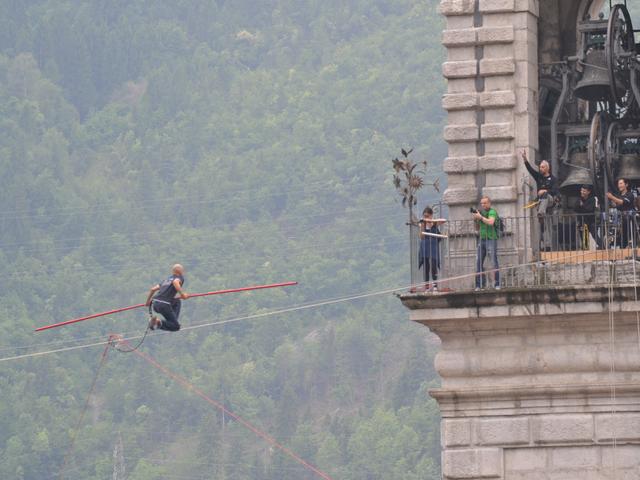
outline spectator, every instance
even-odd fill
[[[621,177],[617,182],[619,194],[615,195],[610,192],[607,192],[607,198],[613,203],[620,214],[620,220],[622,224],[621,233],[619,240],[619,243],[622,248],[626,248],[628,246],[630,239],[633,243],[633,229],[629,227],[633,219],[634,205],[635,200],[633,194],[629,189],[629,181]]]
[[[420,232],[419,267],[423,267],[425,285],[428,290],[438,291],[437,281],[438,271],[440,267],[440,259],[439,246],[441,238],[435,235],[441,235],[437,225],[443,221],[439,219],[433,220],[433,211],[431,207],[426,207],[423,212],[423,217],[419,222]],[[429,275],[433,283],[432,287],[429,283]]]
[[[536,200],[537,204],[536,208],[537,214],[541,227],[540,234],[541,248],[546,251],[551,251],[551,246],[552,226],[549,214],[559,199],[558,182],[556,177],[551,173],[549,163],[545,160],[541,161],[539,167],[539,171],[534,170],[528,161],[526,151],[522,150],[522,156],[525,167],[536,182]]]
[[[497,238],[498,240],[497,224],[499,217],[497,211],[491,207],[491,201],[489,197],[485,196],[480,199],[481,211],[472,207],[471,211],[476,222],[476,228],[479,233],[479,238],[477,250],[477,256],[475,290],[477,291],[484,287],[488,284],[488,280],[484,271],[484,261],[487,254],[491,258],[494,275],[494,285],[496,289],[500,289],[500,277],[497,250]]]
[[[580,197],[577,205],[573,210],[578,214],[577,223],[580,233],[580,244],[582,249],[588,249],[588,238],[583,234],[585,226],[587,231],[595,240],[598,249],[602,249],[602,239],[596,227],[596,214],[598,207],[598,201],[596,197],[593,193],[593,187],[590,185],[582,185],[580,189]]]

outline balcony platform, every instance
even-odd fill
[[[634,249],[629,248],[623,249],[593,250],[578,250],[562,251],[540,252],[540,260],[547,262],[571,264],[608,261],[631,260],[634,258]],[[635,248],[635,258],[640,258],[640,249]]]

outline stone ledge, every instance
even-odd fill
[[[478,106],[478,93],[460,93],[458,94],[444,94],[442,101],[442,105],[443,109],[450,111],[457,110],[461,110],[472,109]]]
[[[481,449],[451,450],[445,450],[442,457],[443,461],[442,472],[446,479],[468,479],[501,478],[502,474],[503,457],[501,449],[496,448],[492,449],[485,448]]]
[[[569,385],[564,382],[559,386],[544,385],[537,387],[508,387],[494,386],[483,389],[475,388],[442,388],[429,390],[430,396],[436,399],[439,405],[443,419],[454,418],[509,416],[557,414],[572,414],[580,410],[606,414],[611,412],[610,385]],[[637,408],[637,399],[640,392],[640,388],[636,382],[626,385],[618,383],[619,397],[618,412],[635,412]],[[431,322],[425,324],[431,326]]]
[[[515,72],[515,60],[511,56],[506,58],[492,59],[484,59],[480,61],[479,72],[481,76],[488,76],[511,75]]]
[[[516,103],[516,96],[514,91],[510,90],[503,90],[499,91],[484,92],[479,95],[479,105],[484,108],[500,108],[513,107]]]
[[[465,15],[469,15],[475,13],[475,0],[441,0],[440,4],[438,8],[439,13],[446,16]]]
[[[456,174],[471,173],[478,171],[479,159],[475,156],[466,156],[462,157],[448,157],[444,159],[443,166],[443,171],[446,173],[452,173]]]
[[[487,13],[515,12],[515,0],[480,0],[479,5],[480,12]]]
[[[514,201],[517,199],[517,195],[516,188],[512,186],[501,186],[499,187],[483,187],[482,193],[490,198],[492,202],[505,202]]]
[[[443,202],[448,205],[468,205],[472,203],[475,203],[477,195],[477,188],[474,186],[467,186],[463,188],[450,188],[446,189],[443,195]]]
[[[447,47],[453,47],[472,46],[476,44],[476,29],[472,28],[468,28],[466,29],[460,29],[444,30],[442,37],[442,44]]]
[[[494,44],[511,43],[515,40],[515,35],[513,26],[507,26],[505,27],[482,27],[477,29],[477,43],[482,45],[489,44]]]
[[[479,129],[477,124],[468,124],[466,125],[453,125],[445,126],[443,135],[445,141],[450,143],[461,142],[470,142],[479,140]]]
[[[514,130],[513,123],[492,123],[488,124],[481,125],[481,138],[483,139],[492,140],[496,139],[501,140],[509,140],[514,138]]]
[[[443,63],[442,67],[443,75],[444,77],[449,79],[460,78],[475,77],[478,72],[478,64],[477,60],[467,60],[463,61],[452,61]]]
[[[542,311],[546,305],[557,304],[567,307],[556,314],[579,313],[574,310],[578,304],[586,303],[590,304],[589,308],[596,314],[606,313],[609,302],[609,293],[607,287],[590,285],[582,286],[569,285],[567,286],[542,286],[537,288],[527,287],[502,289],[501,291],[490,290],[479,292],[457,291],[435,295],[407,294],[400,297],[404,305],[411,310],[422,310],[426,313],[432,312],[436,309],[464,309],[469,308],[474,310],[499,305],[512,307],[522,305],[528,310],[531,305],[540,305],[537,314],[551,316],[551,312]],[[640,308],[640,302],[634,302],[634,284],[616,286],[613,293],[615,304],[612,311],[619,312],[628,311],[633,313],[635,323],[635,310]],[[475,199],[475,186],[465,186],[464,190]],[[451,318],[452,311],[446,312],[446,318]],[[508,317],[513,318],[515,313],[509,312]],[[461,313],[467,318],[467,310]],[[600,309],[594,309],[595,305],[600,305]]]

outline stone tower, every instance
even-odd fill
[[[506,480],[640,480],[640,303],[635,261],[605,262],[568,267],[561,279],[556,267],[546,269],[543,282],[539,265],[522,274],[516,283],[500,290],[409,293],[400,297],[412,320],[424,325],[441,338],[442,346],[434,361],[443,383],[431,393],[441,408],[442,473],[445,480],[501,479]],[[444,195],[452,221],[469,219],[469,205],[488,194],[503,218],[519,216],[529,196],[521,181],[527,176],[515,152],[524,149],[531,160],[547,156],[545,135],[550,133],[540,116],[541,63],[552,64],[575,54],[578,39],[577,18],[596,18],[606,1],[592,0],[441,0],[440,11],[447,18],[442,40],[448,54],[442,70],[448,86],[442,103],[449,116],[443,135],[450,148],[444,166],[449,185]],[[517,259],[522,263],[534,261],[533,252],[523,247]]]

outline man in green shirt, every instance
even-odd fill
[[[477,252],[476,277],[475,286],[477,290],[485,287],[487,283],[487,277],[484,271],[484,260],[487,255],[491,258],[494,275],[494,285],[496,289],[500,289],[500,280],[497,250],[497,243],[498,235],[497,228],[498,214],[496,210],[491,207],[491,201],[489,197],[485,196],[480,199],[481,210],[474,210],[472,211],[479,234],[479,238]]]

